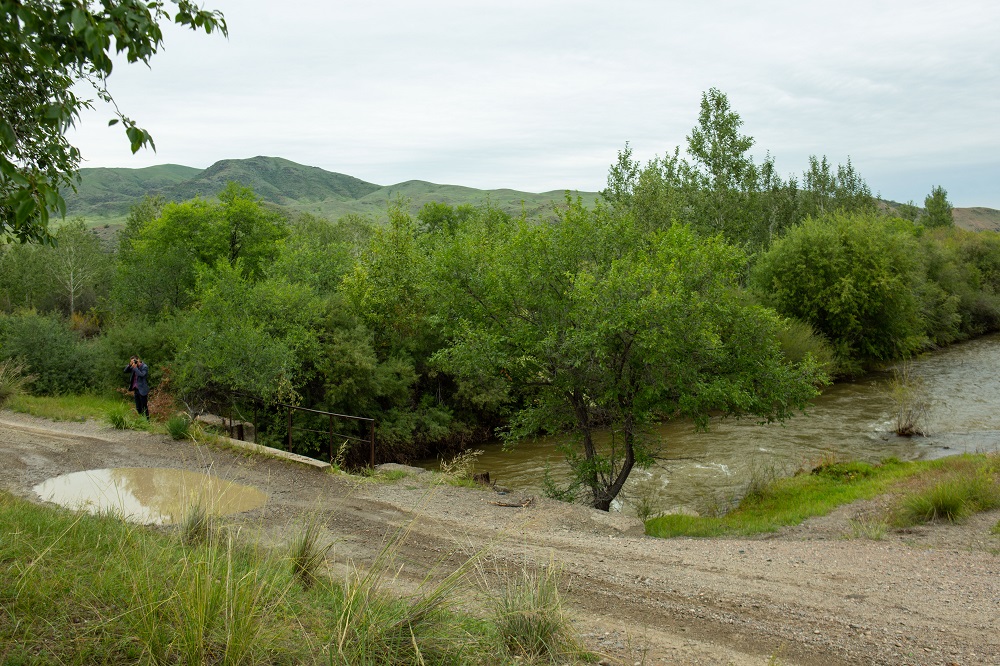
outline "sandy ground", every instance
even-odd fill
[[[448,570],[485,548],[486,570],[556,562],[563,566],[564,600],[588,647],[605,656],[605,664],[1000,664],[1000,538],[989,533],[1000,513],[983,514],[960,526],[937,525],[888,534],[884,540],[848,539],[850,519],[872,509],[872,504],[853,505],[779,534],[757,539],[655,539],[644,537],[638,520],[538,498],[522,509],[496,505],[528,498],[434,483],[432,474],[415,471],[394,482],[379,482],[335,475],[292,463],[141,433],[115,431],[97,423],[52,422],[0,411],[0,489],[37,501],[31,487],[58,474],[107,467],[165,467],[207,472],[264,490],[270,497],[263,507],[232,518],[268,541],[280,542],[312,516],[320,520],[333,544],[330,567],[369,563],[386,541],[401,530],[407,531],[398,555],[403,581],[420,581],[428,572]]]

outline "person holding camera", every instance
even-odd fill
[[[137,356],[133,355],[130,359],[129,365],[124,369],[124,373],[129,375],[129,389],[133,392],[135,400],[135,407],[138,414],[149,419],[148,402],[148,395],[149,391],[148,378],[148,366]]]

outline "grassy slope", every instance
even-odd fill
[[[182,201],[198,196],[207,198],[215,196],[230,181],[237,181],[252,188],[264,200],[295,211],[306,212],[333,220],[352,213],[377,217],[384,216],[387,202],[402,197],[410,201],[413,212],[431,200],[453,205],[480,204],[488,200],[510,212],[517,213],[523,209],[530,215],[544,214],[564,199],[565,192],[528,193],[506,189],[486,190],[414,180],[383,187],[349,176],[272,157],[255,157],[247,159],[219,161],[206,170],[170,165],[140,169],[82,169],[79,193],[67,195],[69,217],[81,216],[92,226],[121,224],[133,203],[146,194],[161,194],[169,200]],[[586,202],[594,202],[596,193],[580,193]]]

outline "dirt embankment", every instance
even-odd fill
[[[854,505],[777,535],[758,539],[660,540],[643,537],[637,520],[537,498],[527,508],[508,507],[524,498],[432,483],[432,475],[416,472],[393,482],[376,483],[325,473],[291,463],[139,433],[114,431],[95,423],[54,423],[0,411],[0,488],[37,501],[31,487],[47,478],[69,472],[108,467],[168,467],[207,472],[264,490],[270,496],[264,507],[234,518],[269,540],[280,541],[306,516],[318,515],[334,545],[331,566],[340,568],[349,560],[365,565],[394,533],[407,530],[399,555],[404,577],[416,582],[432,569],[458,565],[472,553],[488,548],[488,561],[501,567],[555,561],[563,565],[565,600],[589,646],[617,663],[764,665],[774,656],[783,664],[1000,664],[1000,537],[988,534],[999,513],[982,515],[961,526],[932,526],[889,535],[881,541],[843,538],[850,533],[848,520],[867,507]]]

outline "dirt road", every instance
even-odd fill
[[[537,498],[526,508],[505,507],[526,498],[434,483],[432,474],[415,472],[393,482],[376,482],[331,474],[287,462],[142,433],[115,431],[96,423],[50,422],[0,411],[0,489],[37,501],[31,487],[57,474],[107,467],[165,467],[207,472],[264,490],[270,496],[265,506],[232,519],[278,543],[310,515],[318,516],[334,543],[331,566],[369,562],[390,535],[409,527],[399,557],[405,579],[418,580],[437,565],[452,566],[488,546],[491,565],[562,563],[565,601],[588,645],[614,663],[756,665],[769,663],[799,664],[1000,664],[1000,537],[988,534],[999,513],[984,514],[960,526],[931,526],[888,535],[881,541],[846,539],[848,520],[865,507],[852,506],[769,538],[660,540],[644,537],[637,520]]]

